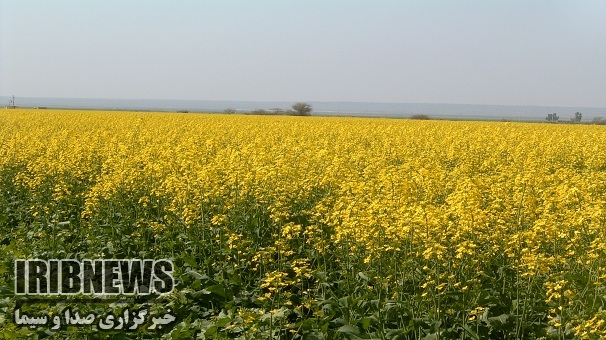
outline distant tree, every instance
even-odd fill
[[[577,122],[581,122],[582,117],[582,113],[578,112],[576,112],[575,115],[574,121]]]
[[[410,117],[410,119],[421,120],[430,120],[430,117],[428,115],[422,114],[415,114]]]
[[[309,104],[301,102],[299,102],[292,105],[292,110],[294,115],[301,116],[307,116],[311,115],[312,110],[312,106]]]
[[[235,109],[231,108],[226,108],[224,111],[224,113],[231,114],[235,114],[237,111]]]
[[[257,109],[253,111],[248,114],[257,115],[275,115],[275,113],[273,112],[262,109]]]
[[[592,120],[592,124],[599,125],[606,125],[606,119],[600,118],[602,117],[597,117]]]
[[[559,120],[559,116],[555,113],[551,113],[553,114],[548,114],[546,118],[547,121],[553,122],[557,122]]]

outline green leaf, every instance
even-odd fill
[[[499,322],[502,324],[506,324],[508,320],[509,316],[508,314],[503,314],[493,317],[489,317],[488,320],[490,324],[494,324],[495,322]]]
[[[195,271],[191,270],[186,272],[186,275],[188,275],[195,279],[202,280],[206,280],[210,278],[205,274],[201,274]]]
[[[362,322],[362,328],[367,331],[370,326],[372,321],[371,318],[367,317],[366,317],[361,320]]]
[[[216,326],[211,326],[204,332],[205,336],[212,336],[216,334],[218,329],[218,327]]]
[[[328,329],[330,325],[327,321],[326,323],[324,323],[321,327],[321,329],[322,333],[326,334],[328,331]]]
[[[184,256],[183,259],[184,262],[191,267],[197,267],[197,263],[196,259],[192,256],[190,255],[186,255],[188,256]]]
[[[359,330],[356,326],[350,325],[343,325],[345,326],[341,326],[338,330],[339,332],[347,334],[352,334],[357,335],[359,334]]]
[[[393,329],[395,330],[391,330],[385,335],[387,339],[391,339],[393,340],[403,338],[405,338],[405,334],[403,330],[399,329]]]
[[[207,287],[204,289],[210,292],[214,293],[222,297],[226,297],[226,295],[224,287],[220,285],[212,285],[214,286]]]
[[[480,339],[478,334],[474,331],[466,324],[462,325],[462,326],[468,336],[475,340],[479,340]]]
[[[228,317],[225,317],[220,319],[216,322],[216,326],[219,327],[224,327],[230,323],[231,321],[232,320]]]

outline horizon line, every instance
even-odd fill
[[[299,100],[295,101],[283,100],[240,100],[218,99],[181,99],[137,98],[119,98],[97,97],[70,97],[22,96],[19,98],[36,99],[52,99],[56,100],[60,99],[77,100],[100,100],[109,101],[113,100],[122,101],[171,101],[194,102],[228,102],[251,103],[294,103],[301,102],[324,103],[332,103],[337,104],[341,103],[360,104],[415,105],[443,105],[466,106],[522,107],[546,107],[571,108],[606,109],[606,106],[583,106],[534,104],[488,104],[466,103],[430,102],[401,102],[389,101],[385,102],[379,101],[357,101],[335,100]],[[10,98],[14,95],[0,95],[1,98]],[[20,96],[14,96],[16,99]]]

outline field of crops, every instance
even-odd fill
[[[525,123],[424,121],[380,119],[35,110],[0,110],[0,337],[92,335],[98,331],[95,327],[72,327],[55,333],[45,328],[22,328],[13,323],[13,260],[22,259],[170,258],[175,262],[176,291],[152,301],[135,300],[132,304],[173,310],[177,321],[160,331],[144,330],[119,335],[132,339],[160,334],[177,338],[231,338],[334,339],[345,338],[402,339],[467,339],[606,338],[606,131],[602,126]],[[36,307],[55,314],[65,306],[50,303]],[[124,308],[119,304],[95,304],[96,309]]]

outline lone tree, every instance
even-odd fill
[[[301,102],[292,105],[293,115],[300,116],[307,116],[311,115],[312,110],[312,106],[309,104]]]
[[[430,117],[428,115],[422,114],[415,114],[411,116],[410,119],[419,120],[430,120]]]
[[[559,120],[559,116],[555,113],[551,114],[548,114],[546,120],[552,122],[557,122]]]
[[[577,122],[581,122],[582,117],[582,113],[578,112],[576,112],[575,115],[574,121]]]

